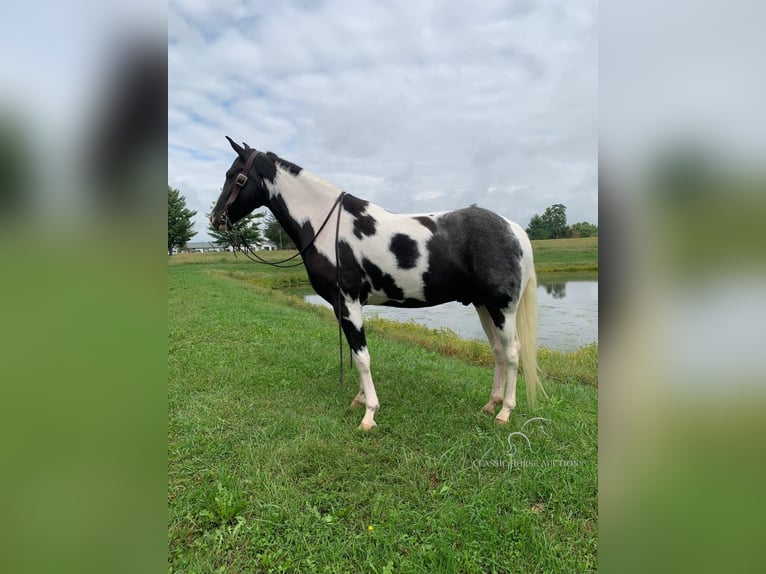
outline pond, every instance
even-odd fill
[[[539,278],[538,295],[538,346],[565,351],[575,349],[598,340],[598,282],[596,276],[575,277],[569,278]],[[464,338],[486,340],[478,316],[473,307],[454,302],[428,308],[406,309],[381,306],[368,306],[363,309],[365,318],[377,317],[404,322],[415,322],[434,329],[447,328]],[[304,296],[306,301],[331,307],[322,298],[315,294]]]

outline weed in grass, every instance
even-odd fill
[[[200,517],[208,521],[215,526],[224,526],[232,523],[237,519],[242,519],[239,515],[244,509],[246,505],[244,501],[240,499],[240,496],[236,489],[228,489],[219,482],[217,484],[217,491],[212,496],[209,507],[200,512]]]

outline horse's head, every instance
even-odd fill
[[[226,136],[232,147],[237,152],[237,156],[226,174],[226,179],[221,193],[210,216],[210,223],[218,229],[225,230],[227,225],[234,224],[257,208],[267,203],[269,197],[269,193],[264,180],[274,181],[276,168],[273,159],[266,154],[251,148],[245,143],[244,148]]]

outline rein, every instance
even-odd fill
[[[340,272],[341,266],[339,254],[339,230],[343,199],[346,193],[341,191],[322,223],[309,242],[299,251],[290,257],[283,260],[274,262],[263,259],[245,242],[235,241],[231,242],[244,247],[244,255],[253,262],[265,264],[279,268],[292,268],[303,264],[302,260],[287,265],[285,264],[299,256],[303,256],[314,243],[327,224],[333,212],[337,208],[334,248],[335,246],[336,284],[337,294],[336,307],[338,323],[339,358],[339,383],[343,384],[343,359],[342,326]],[[234,233],[236,230],[229,225],[227,220],[228,233],[231,239],[238,239]],[[236,182],[239,188],[243,187],[247,180],[246,175],[240,186],[239,178],[243,174],[240,173]],[[224,214],[234,200],[230,198],[224,209]],[[247,166],[251,166],[255,153],[248,158]],[[235,191],[231,194],[236,197]],[[236,257],[236,249],[234,252]]]
[[[257,263],[261,263],[280,268],[290,268],[299,266],[303,264],[303,260],[286,265],[285,264],[300,256],[303,256],[314,243],[327,224],[333,212],[342,202],[345,192],[341,192],[336,199],[324,220],[309,242],[299,251],[293,255],[285,259],[276,262],[266,260],[261,257],[247,244],[243,242],[241,245],[245,248],[245,256]],[[342,209],[338,209],[335,240],[336,256],[336,267],[339,267],[338,254],[338,236],[340,216]]]

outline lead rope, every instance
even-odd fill
[[[341,287],[340,284],[340,269],[341,265],[339,255],[339,232],[340,218],[343,206],[343,199],[344,193],[341,193],[338,200],[338,210],[336,222],[335,245],[336,271],[337,307],[339,354],[339,385],[343,385],[343,354],[342,331]]]

